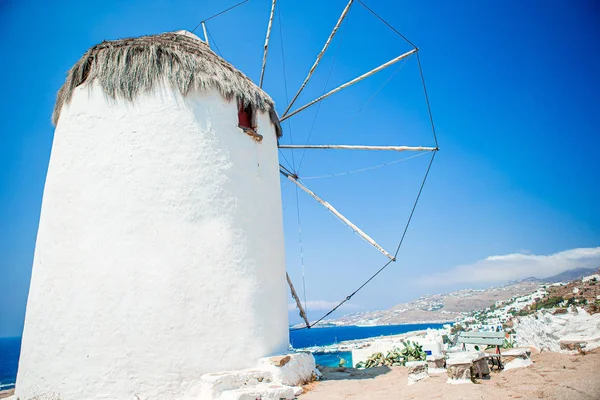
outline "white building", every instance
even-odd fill
[[[213,53],[205,43],[189,33],[181,32],[101,43],[89,49],[70,71],[58,97],[54,117],[56,128],[43,199],[15,396],[21,399],[196,399],[198,379],[203,373],[250,367],[261,357],[288,350],[287,294],[277,141],[281,131],[272,100],[243,74]]]

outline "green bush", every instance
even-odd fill
[[[415,342],[406,341],[408,342],[402,342],[404,348],[395,348],[389,351],[385,357],[382,352],[375,353],[364,362],[361,362],[356,365],[357,368],[369,368],[383,366],[404,366],[406,362],[415,361],[426,361],[426,354],[423,350],[422,346]]]
[[[531,306],[533,310],[538,310],[546,308],[553,308],[557,306],[565,300],[563,297],[559,296],[551,296],[553,297],[548,297],[547,299],[539,301]],[[570,299],[569,300],[569,304],[572,304],[573,298],[572,298]]]
[[[453,335],[456,334],[461,331],[464,331],[465,329],[463,326],[457,323],[451,327],[450,333]]]

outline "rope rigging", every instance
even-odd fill
[[[393,262],[397,262],[397,256],[402,245],[420,198],[423,189],[429,174],[436,152],[432,152],[432,156],[429,163],[424,177],[421,184],[410,214],[405,226],[404,230],[394,255],[394,258],[389,260],[378,270],[373,274],[362,284],[355,290],[341,301],[334,307],[320,318],[314,322],[304,327],[290,329],[294,331],[304,329],[311,328],[326,318],[348,301],[361,290]]]
[[[200,21],[196,26],[196,27],[190,32],[193,33],[204,23],[229,11],[234,9],[243,4],[249,1],[250,0],[244,0],[214,15],[210,17]]]
[[[418,49],[414,44],[360,0],[357,0],[361,5],[387,26],[400,37],[413,47],[416,53],[419,72],[424,93],[434,141],[435,145],[428,165],[400,239],[395,251],[393,258],[390,259],[356,289],[348,295],[335,306],[314,322],[308,323],[305,318],[306,326],[292,329],[291,330],[309,329],[322,321],[342,306],[374,279],[392,263],[397,261],[398,254],[402,246],[412,220],[426,182],[429,175],[434,158],[439,148],[432,114],[419,55]],[[385,166],[405,161],[425,154],[424,152],[416,155],[370,167],[345,172],[326,175],[307,177],[302,179],[314,179],[334,177],[371,170]],[[377,95],[406,63],[406,58],[404,62],[398,66],[391,76],[387,79],[363,105],[352,119],[356,118],[360,113]],[[298,172],[304,160],[305,149],[302,156],[300,164],[297,170],[293,173],[286,169],[281,172],[293,181],[298,185]],[[289,114],[293,102],[289,104],[282,119],[286,119],[295,113],[307,107],[303,107]],[[307,144],[311,137],[320,107],[320,102],[308,137]],[[320,54],[318,59],[309,74],[308,79],[316,66],[322,54]],[[300,215],[298,211],[297,215],[299,227],[300,225]],[[344,11],[344,16],[351,3],[351,1]],[[300,92],[306,84],[305,80],[299,92]],[[317,101],[325,97],[322,95]],[[299,93],[294,97],[295,101]],[[296,197],[298,187],[296,185]],[[304,274],[303,272],[303,285],[304,283]],[[338,27],[335,27],[334,34]],[[296,200],[298,206],[298,196]],[[329,81],[329,75],[327,81]],[[327,46],[331,37],[328,41]]]
[[[396,160],[373,166],[364,168],[337,173],[325,175],[314,176],[302,177],[302,180],[304,180],[330,178],[348,175],[368,171],[378,169],[387,166],[402,162],[407,161],[411,159],[428,154],[424,152],[412,156],[403,158]]]
[[[321,95],[325,94],[333,71],[337,60],[337,56],[341,47],[341,45],[345,37],[343,34],[339,40],[338,38],[338,44],[334,54],[334,57]],[[315,126],[321,107],[322,103],[320,101],[317,108],[313,120],[306,142],[308,144],[312,135],[314,131]],[[306,149],[304,149],[300,161],[298,168],[295,172],[299,175],[306,153]],[[348,16],[344,19],[340,25],[341,29],[344,25],[342,24],[348,25],[349,13]]]
[[[387,80],[370,96],[353,117],[348,120],[345,127],[349,125],[392,79],[402,68],[410,55],[416,53],[418,67],[435,145],[435,148],[430,148],[432,155],[426,171],[397,247],[393,256],[384,250],[359,228],[349,221],[329,204],[325,202],[305,187],[300,181],[298,174],[304,162],[307,148],[305,146],[297,168],[293,147],[291,163],[279,148],[279,152],[287,164],[287,168],[280,164],[281,173],[295,183],[296,209],[303,290],[304,308],[287,273],[286,275],[294,300],[307,326],[291,330],[306,329],[311,328],[325,319],[353,297],[392,263],[396,261],[420,198],[434,159],[439,147],[422,67],[417,47],[383,18],[370,8],[361,0],[356,1],[414,49],[401,55],[358,77],[325,94],[337,59],[337,55],[342,42],[338,41],[337,48],[321,96],[291,112],[291,108],[308,82],[336,33],[343,23],[351,7],[353,0],[349,0],[333,30],[299,90],[290,103],[287,82],[287,75],[285,59],[280,7],[277,8],[285,94],[288,106],[280,119],[281,122],[319,102],[307,139],[307,146],[311,139],[320,110],[322,100],[341,90],[362,80],[384,69],[393,64],[403,60]],[[305,271],[300,210],[298,188],[301,188],[319,201],[335,215],[363,238],[388,256],[389,260],[356,289],[320,318],[310,324],[306,313],[307,305]],[[408,160],[426,154],[421,153],[416,155],[365,168],[326,175],[304,177],[304,180],[337,177],[372,170]],[[244,0],[232,6],[199,22],[192,31],[192,34],[202,25],[206,43],[210,42],[214,44],[218,53],[222,55],[220,50],[214,39],[206,27],[206,22],[240,6],[250,0]],[[265,44],[260,79],[260,86],[262,87],[272,20],[275,9],[275,0],[273,0]],[[291,124],[288,120],[288,130],[291,144],[293,144],[293,136]],[[339,135],[346,128],[342,128],[335,136]]]

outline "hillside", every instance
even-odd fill
[[[364,312],[351,314],[335,319],[323,321],[319,326],[380,325],[390,325],[408,323],[437,322],[448,322],[462,319],[474,311],[481,310],[491,306],[498,301],[504,301],[516,296],[527,295],[537,290],[540,284],[574,280],[593,273],[595,269],[585,269],[581,268],[569,271],[543,279],[529,278],[516,282],[510,282],[502,286],[485,289],[465,289],[451,293],[427,295],[411,302],[398,304],[386,310]]]

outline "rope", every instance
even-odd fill
[[[282,28],[280,7],[277,8],[279,30],[280,34],[280,43],[282,59],[282,65],[284,82],[284,86],[286,99],[286,103],[289,103],[289,99],[287,82],[287,78],[285,62],[285,58],[284,49]],[[290,121],[288,119],[288,129],[290,133],[290,143],[294,144],[293,143],[293,137],[291,125]],[[295,159],[294,152],[292,149],[292,163],[293,169],[295,172]]]
[[[321,96],[325,94],[335,65],[337,60],[337,56],[342,43],[345,36],[342,36],[342,38],[338,40],[338,44],[334,54],[333,62],[332,62],[324,87]],[[323,102],[319,102],[309,133],[306,144],[310,144],[310,139],[313,133],[319,113],[322,103]],[[303,163],[306,153],[306,149],[304,149],[301,158],[298,168],[296,172],[298,174],[300,173],[300,169]],[[343,25],[339,28],[343,28],[346,24],[350,16],[349,13],[342,23]]]
[[[278,150],[280,154],[284,159],[287,163],[288,167],[288,169],[292,169],[291,163],[289,161],[280,148]]]
[[[357,0],[361,5],[376,17],[387,26],[394,32],[403,39],[409,44],[416,49],[418,49],[416,45],[409,40],[402,34],[375,12],[364,3],[360,0]]]
[[[429,115],[431,126],[436,148],[439,147],[438,144],[435,128],[433,120],[433,116],[432,116],[430,104],[426,87],[423,73],[420,60],[419,54],[417,51],[417,60],[421,78],[423,88]]]
[[[202,23],[202,22],[206,22],[229,11],[249,1],[250,0],[244,0],[227,9],[220,12],[210,17],[199,22],[196,26],[191,32],[192,33],[194,33],[197,29]]]
[[[305,177],[302,177],[302,180],[317,179],[336,177],[367,171],[377,169],[386,166],[409,160],[427,154],[426,152],[421,152],[421,153],[408,157],[403,158],[389,162],[374,166],[344,172],[325,175]]]
[[[208,28],[206,28],[206,30],[210,39],[211,43],[214,44],[215,47],[219,55],[219,56],[223,58],[223,56],[216,42],[210,32]]]
[[[397,260],[397,256],[400,250],[411,222],[420,198],[438,148],[438,143],[434,124],[422,69],[418,52],[417,57],[420,74],[425,96],[433,134],[436,147],[436,151],[434,151],[431,158],[408,219],[405,226],[400,240],[395,252],[394,258],[388,261],[355,290],[319,319],[309,325],[304,327],[291,329],[293,331],[310,328],[314,326],[329,316],[361,290],[391,264]],[[380,16],[376,13],[360,0],[358,2],[399,36],[414,48],[418,49],[415,45]],[[420,154],[406,159],[398,160],[386,164],[398,162],[413,158],[423,154]],[[364,104],[366,105],[379,91],[379,90]],[[315,179],[320,177],[308,177],[302,179]],[[381,166],[376,166],[362,170],[373,169]],[[384,87],[391,78],[390,77],[384,84]],[[340,174],[334,174],[330,176],[335,176]],[[360,172],[361,170],[357,170],[354,172]],[[361,108],[357,114],[363,109]],[[352,170],[347,173],[352,173]]]
[[[433,153],[417,196],[413,205],[411,212],[404,229],[403,234],[396,250],[394,259],[388,261],[377,271],[367,279],[367,280],[348,296],[315,322],[311,323],[309,327],[304,327],[292,329],[293,331],[297,330],[310,328],[314,326],[330,315],[361,290],[385,269],[392,263],[396,261],[396,257],[403,243],[407,231],[412,220],[413,215],[418,203],[424,186],[430,171],[436,152]]]
[[[394,77],[403,67],[409,59],[405,59],[394,71],[388,78],[371,96],[361,107],[353,117],[349,119],[345,126],[341,128],[331,140],[333,142],[338,135],[346,130],[354,121],[358,116],[383,89]]]
[[[307,301],[306,292],[305,269],[303,253],[303,243],[301,225],[298,190],[297,185],[295,188],[298,231],[302,278],[305,316],[307,316]],[[286,102],[289,103],[289,95],[288,91],[284,49],[280,7],[277,9],[279,30],[280,34],[280,41],[282,60],[282,64]],[[293,143],[293,135],[290,121],[288,121],[288,129],[290,133],[290,142]],[[292,149],[292,162],[293,170],[296,171],[294,151]],[[309,324],[304,328],[310,328]],[[287,159],[284,155],[284,158],[287,162]],[[280,153],[283,154],[280,149]]]
[[[395,70],[388,78],[361,106],[359,110],[350,118],[348,120],[344,126],[332,137],[331,142],[334,142],[336,138],[350,126],[356,119],[359,115],[381,91],[393,78],[402,68],[406,63],[408,59],[405,59]],[[305,179],[311,179],[309,178],[302,178]]]
[[[413,205],[411,212],[400,241],[397,248],[395,253],[395,257],[396,257],[402,245],[409,226],[412,220],[412,218],[419,200],[424,186],[428,176],[434,159],[437,151],[434,151],[431,158],[423,180],[419,190],[414,204]]]
[[[295,188],[297,216],[298,232],[299,241],[299,245],[301,264],[302,280],[303,288],[304,306],[305,312],[307,315],[307,303],[306,290],[305,273],[305,269],[303,253],[303,244],[301,224],[300,213],[299,198],[298,191],[298,187],[296,184]]]

